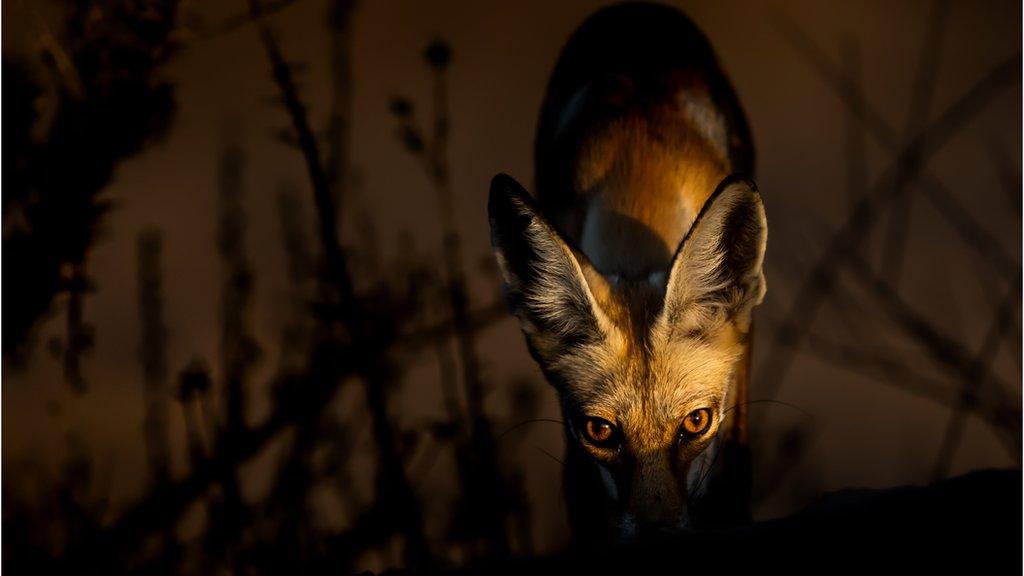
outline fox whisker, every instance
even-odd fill
[[[529,424],[545,422],[543,423],[555,423],[564,425],[564,421],[558,419],[544,418],[536,418],[530,419],[518,423],[512,426],[497,436],[498,441],[508,434]]]

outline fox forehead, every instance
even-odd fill
[[[619,423],[628,432],[640,433],[645,429],[658,430],[667,425],[673,428],[684,415],[697,408],[710,408],[719,413],[723,410],[736,360],[742,352],[741,340],[733,330],[722,330],[711,336],[703,335],[672,338],[658,334],[659,328],[655,326],[651,337],[643,344],[628,341],[628,337],[618,330],[612,330],[601,340],[561,357],[555,367],[564,377],[561,393],[564,402],[574,411]]]

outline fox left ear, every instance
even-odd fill
[[[586,258],[573,250],[558,232],[544,217],[528,192],[508,175],[500,174],[493,179],[490,192],[489,211],[493,247],[504,279],[505,294],[512,311],[519,319],[532,350],[546,361],[551,362],[577,345],[584,345],[600,340],[609,328],[609,322],[594,298],[588,276],[595,282],[600,282]]]
[[[748,331],[752,309],[763,300],[766,285],[762,270],[767,238],[767,222],[760,194],[752,181],[730,176],[722,182],[706,202],[677,251],[666,285],[666,294],[661,319],[671,331],[706,332],[731,321],[742,332]]]

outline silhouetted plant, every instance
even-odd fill
[[[4,268],[16,272],[20,280],[5,291],[8,312],[3,324],[5,355],[13,353],[25,341],[37,319],[49,311],[56,295],[67,293],[67,334],[61,348],[66,380],[79,391],[85,388],[79,357],[92,347],[92,328],[83,320],[84,297],[91,288],[87,273],[88,255],[103,216],[111,207],[101,194],[115,166],[165,133],[174,109],[173,87],[164,71],[177,46],[175,35],[179,2],[172,0],[94,0],[87,2],[61,2],[59,24],[52,29],[35,5],[24,5],[36,27],[41,52],[34,61],[4,65],[18,88],[11,95],[13,111],[44,110],[42,118],[30,113],[19,116],[12,129],[18,148],[5,148],[4,166],[14,168],[4,177]]]
[[[160,264],[162,245],[160,231],[150,229],[140,233],[137,238],[138,274],[137,286],[139,318],[141,323],[139,355],[143,370],[145,413],[144,433],[151,483],[158,487],[168,482],[170,475],[170,452],[167,426],[169,393],[168,389],[166,349],[167,331],[163,317],[162,274]]]
[[[440,251],[443,257],[443,272],[466,400],[465,415],[452,422],[461,432],[456,441],[456,456],[461,497],[457,505],[451,536],[454,541],[464,541],[472,554],[485,557],[509,555],[509,532],[511,512],[510,488],[502,476],[493,431],[494,424],[483,408],[486,386],[482,376],[475,338],[476,331],[470,324],[469,314],[470,302],[450,175],[448,144],[450,129],[450,114],[447,87],[447,72],[452,59],[450,46],[442,40],[436,38],[424,50],[423,56],[433,73],[433,123],[429,141],[424,137],[415,117],[415,106],[405,97],[392,98],[389,108],[398,123],[397,134],[407,151],[421,162],[434,190],[442,236]],[[447,361],[443,353],[438,351],[443,370]],[[453,375],[442,373],[442,380],[450,380]]]

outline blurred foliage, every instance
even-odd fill
[[[9,284],[3,296],[7,313],[3,325],[4,355],[10,358],[26,351],[27,338],[38,319],[52,309],[57,294],[67,294],[72,309],[91,288],[86,271],[88,254],[111,203],[101,194],[117,165],[166,133],[175,109],[174,89],[165,68],[177,48],[178,0],[70,0],[60,3],[56,25],[35,11],[40,7],[25,3],[27,25],[34,26],[38,52],[22,60],[4,59],[3,72],[8,81],[3,107],[10,121],[4,124],[3,191],[3,240],[4,268],[20,280]],[[67,337],[57,350],[64,356],[67,380],[81,390],[85,383],[77,368],[77,357],[91,348],[91,333],[74,310],[69,316]]]

